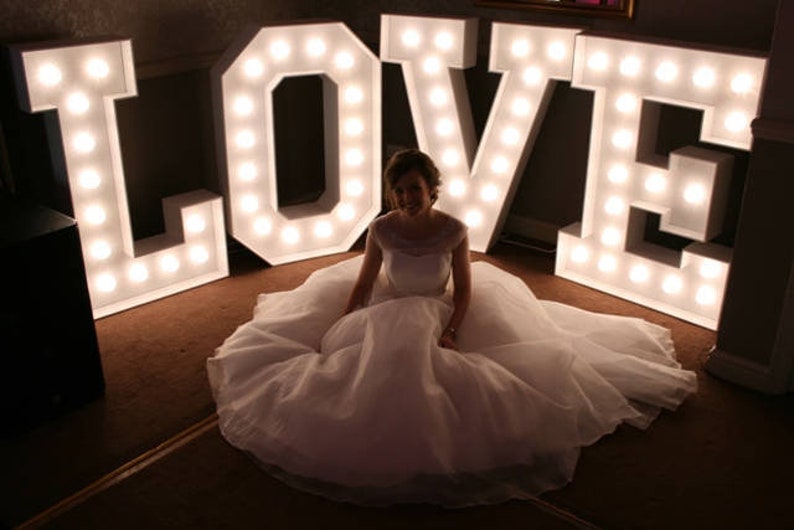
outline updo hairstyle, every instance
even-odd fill
[[[398,180],[407,173],[414,170],[418,171],[425,181],[430,191],[431,204],[437,200],[438,196],[438,189],[441,184],[440,171],[430,157],[426,154],[418,149],[411,148],[399,151],[393,154],[387,163],[384,173],[384,177],[387,201],[390,208],[397,207],[393,203],[392,192]]]

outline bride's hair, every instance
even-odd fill
[[[438,189],[441,184],[440,172],[432,159],[425,153],[417,149],[404,149],[393,154],[387,163],[384,173],[384,179],[386,186],[386,196],[390,207],[394,208],[392,201],[392,190],[398,180],[407,173],[414,170],[418,171],[425,181],[430,191],[431,204],[437,200],[438,196]]]

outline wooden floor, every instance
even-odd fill
[[[790,519],[788,486],[794,473],[794,397],[766,397],[712,378],[701,367],[716,337],[713,332],[553,276],[553,255],[501,244],[487,255],[475,255],[522,277],[540,298],[552,299],[596,311],[637,316],[671,328],[681,363],[698,372],[699,391],[675,412],[665,413],[645,432],[624,426],[583,451],[573,483],[543,495],[540,499],[452,511],[423,506],[371,509],[335,503],[290,489],[259,470],[251,460],[225,443],[217,431],[211,394],[206,380],[205,361],[226,336],[250,317],[257,293],[294,288],[316,269],[355,255],[350,253],[270,268],[246,252],[231,256],[232,274],[226,279],[96,321],[108,391],[102,399],[20,435],[1,440],[0,526],[70,528],[308,528],[339,525],[351,528],[656,528],[777,528]]]

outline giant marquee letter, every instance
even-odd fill
[[[381,209],[381,128],[380,62],[343,23],[322,23],[260,28],[230,49],[213,69],[213,85],[217,118],[220,168],[225,186],[230,228],[233,236],[272,265],[348,250]],[[322,74],[324,98],[326,191],[315,203],[279,208],[277,195],[272,92],[285,77]],[[281,178],[300,178],[300,175],[287,176]]]
[[[489,249],[502,224],[542,120],[556,80],[570,80],[574,56],[574,39],[579,30],[574,29],[495,23],[492,28],[490,71],[503,73],[500,84],[475,157],[476,138],[462,69],[472,66],[476,63],[476,19],[451,19],[382,15],[381,58],[386,61],[401,63],[419,146],[439,163],[445,182],[445,192],[440,195],[438,207],[467,222],[472,249],[485,252]]]
[[[765,67],[765,59],[586,35],[577,36],[573,86],[594,90],[594,116],[582,222],[561,229],[558,240],[556,274],[716,330],[730,261],[730,249],[708,242],[721,231],[733,156],[690,145],[672,152],[667,160],[642,160],[640,138],[642,99],[704,110],[700,138],[706,142],[748,150],[751,142],[750,121],[756,116]],[[660,215],[660,230],[695,240],[680,253],[643,241],[644,225],[648,211]]]
[[[136,242],[132,238],[115,111],[114,100],[137,95],[131,44],[128,40],[52,48],[22,47],[12,48],[18,80],[17,87],[24,110],[35,113],[56,108],[61,129],[63,149],[74,212],[78,225],[94,317],[98,318],[224,277],[228,272],[222,205],[220,198],[204,189],[163,199],[166,233]]]

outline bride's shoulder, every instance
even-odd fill
[[[370,223],[369,230],[379,243],[382,243],[383,237],[393,231],[395,211],[391,211],[376,218]]]
[[[467,225],[456,217],[455,217],[445,212],[438,210],[437,211],[442,221],[442,225],[445,229],[446,232],[451,232],[458,233],[460,232],[465,233],[467,230]]]
[[[466,237],[468,228],[466,224],[457,218],[444,212],[440,212],[442,221],[442,227],[439,232],[442,239],[449,242],[450,246],[455,247]]]
[[[393,226],[395,217],[396,211],[393,210],[377,217],[372,221],[370,225],[370,229],[375,230],[381,230],[386,229]]]

